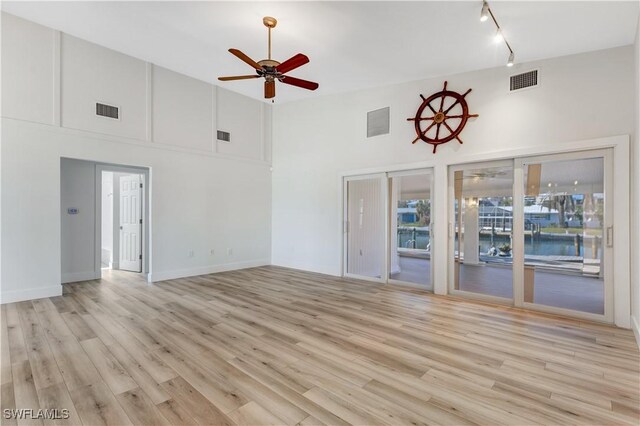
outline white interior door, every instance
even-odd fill
[[[120,177],[120,210],[119,214],[120,222],[120,254],[119,269],[137,272],[141,272],[142,259],[141,258],[142,209],[141,200],[141,179],[140,175],[129,175]]]

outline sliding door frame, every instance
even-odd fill
[[[450,165],[448,173],[448,194],[447,198],[448,212],[448,243],[447,258],[448,280],[448,293],[452,295],[494,303],[506,305],[513,305],[513,300],[509,298],[490,295],[455,289],[455,209],[454,205],[455,195],[455,172],[494,167],[512,167],[512,172],[515,168],[513,159],[502,159],[500,160]],[[512,262],[512,269],[513,278],[512,283],[514,298],[516,293],[515,284],[515,262]],[[512,188],[512,195],[515,203],[515,197],[514,188]],[[515,178],[512,174],[512,180],[515,184]],[[516,226],[512,223],[512,228]]]
[[[433,292],[434,280],[434,253],[432,244],[434,232],[433,223],[433,216],[434,172],[434,168],[422,168],[418,169],[397,171],[391,171],[386,173],[389,198],[387,208],[388,212],[387,229],[388,238],[386,252],[387,272],[389,273],[391,269],[391,242],[396,240],[397,236],[391,235],[391,220],[394,220],[391,213],[393,207],[391,204],[392,182],[393,178],[421,175],[430,177],[429,188],[429,194],[432,214],[430,215],[429,232],[429,241],[431,245],[431,249],[429,252],[430,260],[429,284],[430,289],[425,288],[423,285],[406,281],[391,279],[387,274],[387,283],[396,285],[400,285],[414,287],[426,291]]]
[[[418,284],[397,280],[390,279],[389,274],[391,261],[390,258],[391,255],[390,244],[392,236],[390,235],[391,229],[391,187],[391,178],[406,176],[423,175],[431,177],[429,188],[431,201],[433,206],[433,192],[434,172],[433,168],[420,168],[416,169],[394,171],[356,175],[344,176],[342,184],[342,202],[343,208],[342,215],[343,219],[342,223],[343,243],[342,275],[348,278],[352,278],[376,282],[402,285],[420,288],[432,292],[434,290],[428,290]],[[348,241],[350,228],[348,206],[348,183],[352,181],[363,180],[369,179],[381,179],[381,198],[383,203],[384,217],[384,249],[383,251],[384,257],[381,261],[381,270],[382,274],[380,278],[365,276],[348,272]],[[434,281],[433,266],[430,269],[430,283],[432,289]],[[433,221],[432,219],[429,226],[430,240],[433,238]],[[431,250],[431,265],[433,265],[433,250]]]
[[[514,173],[514,195],[517,191],[517,196],[514,200],[514,223],[513,239],[521,243],[514,244],[514,285],[514,297],[515,306],[538,311],[596,321],[610,323],[614,322],[614,264],[615,248],[613,212],[614,198],[613,173],[613,148],[603,148],[570,153],[550,154],[517,158],[515,162]],[[604,314],[597,314],[570,309],[539,304],[524,301],[524,269],[525,265],[524,254],[524,222],[523,207],[525,193],[524,186],[524,167],[528,164],[542,164],[555,162],[587,159],[603,158],[603,182],[605,198],[602,248],[603,252],[604,286]],[[607,243],[607,232],[611,229],[611,243]],[[516,210],[519,223],[515,224]],[[515,273],[516,269],[518,273],[517,282]],[[518,202],[518,207],[516,207],[516,198]],[[516,287],[518,292],[516,297]]]

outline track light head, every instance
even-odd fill
[[[508,57],[507,67],[512,67],[514,64],[514,52],[510,52],[509,59]]]
[[[480,17],[480,21],[483,22],[487,21],[489,17],[489,7],[487,2],[483,0],[483,4]]]
[[[504,41],[504,37],[500,28],[498,28],[495,35],[494,39],[495,43],[499,43],[503,41]]]

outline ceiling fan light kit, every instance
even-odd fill
[[[268,30],[268,58],[256,62],[238,49],[230,48],[229,52],[255,69],[256,74],[239,76],[219,77],[219,81],[228,81],[261,78],[265,78],[264,87],[264,95],[265,99],[271,99],[275,97],[276,93],[276,81],[309,90],[315,90],[319,87],[318,83],[292,77],[285,74],[309,62],[309,58],[300,52],[282,63],[272,59],[271,54],[271,30],[276,27],[277,21],[274,17],[263,17],[263,23]]]

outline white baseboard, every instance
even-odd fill
[[[64,273],[62,275],[62,283],[69,283],[83,281],[93,280],[101,278],[100,272],[96,273],[95,271],[86,271],[88,272]]]
[[[640,324],[639,319],[632,315],[631,318],[631,327],[633,331],[635,336],[636,342],[640,350]]]
[[[269,259],[263,259],[261,260],[246,261],[240,262],[207,266],[194,268],[169,271],[155,272],[148,274],[148,282],[156,282],[168,280],[215,273],[220,272],[236,270],[269,265],[270,263]]]
[[[62,295],[62,285],[53,285],[55,286],[42,287],[31,289],[7,291],[0,293],[0,304],[10,303],[43,298],[59,296]]]

